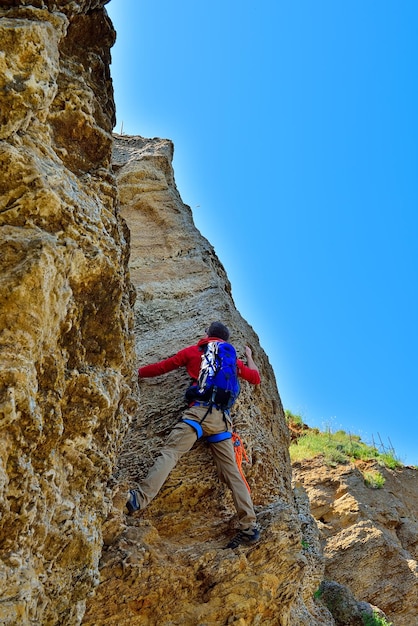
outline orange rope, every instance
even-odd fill
[[[243,473],[242,468],[242,462],[243,456],[248,464],[249,460],[247,454],[242,442],[238,434],[234,432],[232,435],[232,439],[234,447],[235,456],[238,468],[241,475],[244,481],[249,492],[251,493],[251,491],[247,481]]]

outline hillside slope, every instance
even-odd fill
[[[359,600],[365,600],[380,607],[395,626],[412,626],[418,623],[418,470],[411,467],[397,467],[393,469],[384,466],[378,459],[365,461],[352,459],[342,463],[326,461],[322,454],[311,458],[305,458],[292,463],[294,481],[305,488],[310,500],[311,511],[317,522],[325,558],[325,578],[348,586]],[[308,434],[309,428],[305,427],[296,434],[297,429],[293,428],[294,441],[297,446],[298,437]],[[373,487],[373,477],[380,479],[374,483],[380,488]]]

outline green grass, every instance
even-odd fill
[[[385,467],[392,469],[403,466],[392,453],[380,453],[377,448],[364,443],[359,436],[348,433],[342,430],[332,432],[328,428],[326,432],[322,432],[317,429],[306,430],[295,442],[290,445],[289,451],[292,462],[301,461],[323,455],[326,463],[333,466],[358,460],[368,461],[373,460]],[[285,411],[288,424],[296,428],[304,426],[302,418],[298,415],[294,415],[289,411]]]
[[[387,453],[383,453],[382,455],[381,453],[379,458],[382,463],[384,466],[389,468],[390,469],[397,469],[395,468],[400,467],[403,465],[399,461],[393,454]]]
[[[299,426],[303,426],[304,422],[303,423],[303,419],[300,415],[291,413],[291,411],[287,410],[285,410],[285,416],[287,421],[289,422],[291,421],[294,425]]]

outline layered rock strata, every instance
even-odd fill
[[[219,318],[230,327],[233,341],[242,359],[246,343],[251,346],[262,377],[262,385],[253,389],[243,381],[241,394],[234,411],[235,426],[243,439],[250,463],[244,466],[262,529],[262,541],[255,546],[234,551],[223,549],[237,525],[230,493],[217,478],[208,446],[201,441],[178,463],[158,496],[139,517],[127,518],[124,511],[127,488],[144,476],[167,435],[185,408],[183,395],[188,382],[187,375],[181,371],[141,382],[141,406],[125,440],[114,479],[114,509],[105,526],[106,543],[101,564],[101,582],[89,604],[83,624],[94,626],[109,624],[240,624],[309,625],[333,623],[330,613],[312,600],[322,578],[323,562],[319,554],[317,531],[305,495],[292,492],[288,433],[273,371],[254,331],[236,310],[227,276],[212,247],[194,226],[190,208],[183,203],[176,188],[172,167],[173,147],[170,141],[118,136],[115,140],[113,162],[118,181],[121,205],[131,233],[131,276],[137,290],[135,310],[135,330],[138,365],[162,359],[199,339],[210,322]]]
[[[86,600],[97,582],[102,543],[102,525],[110,506],[107,482],[130,415],[135,412],[137,385],[132,373],[134,369],[132,295],[128,272],[128,232],[118,212],[116,185],[110,166],[114,109],[109,64],[114,31],[101,2],[17,2],[5,0],[0,7],[0,175],[0,442],[0,623],[5,625],[54,624],[80,624]]]

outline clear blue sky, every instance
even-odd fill
[[[106,6],[119,36],[112,52],[112,71],[117,109],[116,132],[141,136],[170,138],[175,144],[174,168],[177,186],[184,202],[192,207],[197,228],[212,243],[231,280],[236,307],[257,332],[273,366],[284,407],[302,415],[308,425],[350,431],[369,443],[373,437],[393,446],[404,464],[418,464],[418,413],[417,386],[418,189],[417,0],[369,0],[214,0],[208,3],[185,0],[113,0]]]

